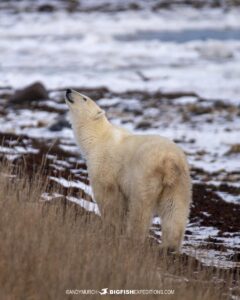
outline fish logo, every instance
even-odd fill
[[[106,295],[108,292],[108,288],[105,288],[100,291],[99,292],[100,295]]]

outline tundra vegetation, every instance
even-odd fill
[[[42,194],[47,193],[62,193],[59,186],[52,184],[44,174],[44,168],[31,177],[22,166],[14,166],[3,161],[0,166],[0,230],[1,236],[0,259],[0,275],[1,297],[5,299],[72,299],[78,296],[65,294],[66,289],[89,289],[100,290],[106,287],[110,289],[153,289],[174,290],[174,294],[161,296],[161,299],[229,299],[230,295],[238,295],[240,278],[238,268],[224,269],[212,266],[205,266],[193,257],[182,254],[168,254],[160,252],[158,244],[151,237],[147,242],[140,245],[122,235],[117,234],[104,224],[98,215],[87,212],[78,205],[65,201],[43,201]],[[148,299],[158,299],[158,295],[147,295]],[[96,295],[87,295],[85,299],[96,299]],[[110,295],[105,298],[110,299]]]

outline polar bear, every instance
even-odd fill
[[[179,251],[182,242],[188,218],[191,199],[191,182],[187,160],[181,149],[173,142],[163,137],[156,135],[137,135],[110,123],[105,115],[105,113],[92,99],[73,90],[68,89],[66,93],[66,102],[69,108],[71,122],[75,138],[82,154],[86,160],[90,181],[94,196],[98,204],[102,217],[116,228],[124,228],[123,224],[126,223],[125,229],[128,237],[132,237],[143,242],[148,235],[153,215],[157,214],[161,216],[162,236],[162,248]]]

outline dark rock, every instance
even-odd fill
[[[129,4],[129,9],[132,10],[139,10],[140,8],[139,4],[138,4],[134,2]]]
[[[43,4],[39,6],[38,9],[39,12],[51,12],[55,11],[55,7],[53,5],[49,4]]]
[[[147,121],[143,121],[139,122],[136,126],[136,129],[147,129],[152,127],[152,123]]]
[[[60,131],[64,128],[70,128],[71,126],[69,122],[67,120],[63,119],[60,119],[57,121],[49,127],[49,130],[52,131]]]
[[[219,100],[218,100],[214,102],[214,108],[219,109],[226,109],[230,107],[231,106],[227,103],[223,101]]]
[[[123,112],[129,113],[133,113],[135,116],[139,116],[143,114],[142,110],[141,109],[136,107],[137,108],[131,107],[127,107],[123,109]]]
[[[48,99],[48,92],[42,83],[38,82],[36,82],[20,90],[16,90],[16,92],[9,98],[10,102],[15,104],[26,102],[36,101],[39,100]]]
[[[154,11],[162,9],[168,9],[171,5],[172,4],[166,1],[162,1],[159,3],[155,4],[152,8],[153,12]]]

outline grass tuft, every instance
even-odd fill
[[[42,177],[40,172],[31,178],[25,175],[24,171],[3,162],[0,166],[0,236],[1,240],[0,255],[0,277],[1,299],[99,299],[100,295],[66,295],[65,291],[72,289],[84,290],[89,289],[100,290],[104,288],[115,289],[139,289],[174,290],[174,295],[146,295],[146,299],[193,299],[197,300],[212,299],[210,300],[229,299],[230,292],[235,296],[239,291],[239,270],[223,270],[213,267],[205,267],[195,259],[184,255],[164,255],[160,253],[158,245],[152,241],[145,244],[139,244],[128,239],[124,235],[120,236],[106,226],[98,216],[86,212],[81,208],[64,200],[43,202],[41,196],[45,192],[61,192],[55,187],[50,185],[46,177]],[[116,296],[106,295],[103,299],[136,299],[135,296]]]

